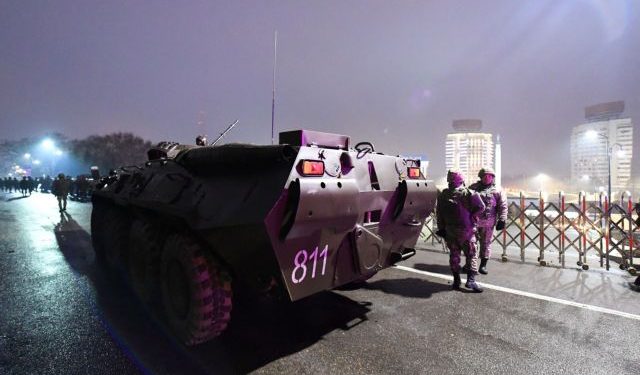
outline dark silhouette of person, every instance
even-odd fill
[[[65,177],[63,173],[58,174],[58,179],[54,180],[52,184],[52,192],[56,197],[58,201],[58,204],[60,212],[66,211],[67,199],[69,192],[69,181]]]

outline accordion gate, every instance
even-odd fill
[[[578,202],[567,204],[564,194],[560,193],[557,202],[545,202],[541,193],[537,201],[527,201],[522,192],[518,198],[509,200],[508,211],[505,229],[494,233],[494,248],[497,244],[502,247],[502,261],[507,261],[507,247],[519,248],[521,261],[525,262],[525,249],[537,249],[539,253],[537,260],[541,266],[545,266],[549,257],[556,256],[559,263],[565,268],[565,253],[576,252],[578,256],[577,265],[585,270],[589,269],[588,255],[597,254],[600,266],[609,270],[612,259],[622,268],[635,276],[637,267],[634,263],[634,257],[640,257],[640,229],[633,217],[633,204],[631,195],[623,195],[619,203],[610,204],[607,197],[601,194],[597,202],[587,202],[585,194],[579,194]],[[435,235],[436,225],[435,211],[427,220],[421,234],[422,240],[432,244],[439,243],[446,250],[443,241]]]

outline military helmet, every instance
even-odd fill
[[[62,179],[66,177],[65,176],[63,173],[59,173],[58,176],[58,178]]]
[[[205,135],[198,135],[196,138],[196,145],[201,146],[206,146],[207,144],[207,139]]]
[[[488,175],[493,175],[495,178],[495,171],[490,167],[484,167],[480,169],[478,173],[478,177],[482,178],[485,175],[490,174]]]
[[[457,177],[464,181],[464,177],[463,173],[459,170],[455,169],[449,169],[447,173],[447,182],[450,183]]]

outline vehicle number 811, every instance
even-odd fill
[[[320,274],[321,276],[325,274],[328,251],[328,245],[325,245],[322,251],[318,254],[319,247],[316,246],[315,250],[310,254],[304,249],[297,252],[294,258],[294,268],[291,275],[292,282],[296,284],[301,283],[307,277],[307,263],[313,260],[313,263],[311,267],[311,277],[312,279],[316,277],[317,264],[320,257],[322,260],[322,268]]]

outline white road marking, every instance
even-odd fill
[[[589,310],[636,320],[640,320],[640,315],[633,314],[615,310],[592,305],[565,300],[533,293],[518,290],[499,286],[485,283],[478,283],[485,288],[527,297],[561,304],[585,309]],[[453,280],[453,276],[419,270],[408,267],[395,265],[395,268],[406,271],[451,281]],[[462,279],[462,283],[467,280]]]

